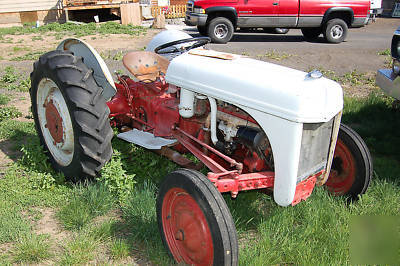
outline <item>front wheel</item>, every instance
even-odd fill
[[[324,36],[327,42],[332,43],[339,43],[344,41],[347,36],[348,31],[348,27],[346,23],[346,22],[341,19],[330,19],[326,24],[323,31]]]
[[[238,246],[236,229],[231,215],[227,206],[221,194],[209,180],[203,175],[197,171],[185,169],[181,169],[168,174],[160,188],[157,200],[157,215],[158,225],[162,240],[169,253],[175,260],[178,264],[182,262],[189,265],[238,265]]]
[[[211,38],[212,42],[217,43],[224,44],[231,40],[232,37],[234,32],[234,28],[232,22],[228,19],[224,17],[217,17],[213,19],[212,19],[208,27],[208,36]]]
[[[111,141],[113,133],[108,120],[109,110],[104,99],[101,95],[102,91],[93,78],[93,71],[87,68],[81,58],[76,57],[70,52],[55,50],[42,55],[39,60],[35,62],[33,71],[31,75],[31,87],[30,91],[32,104],[32,111],[36,128],[40,141],[48,155],[54,169],[61,172],[72,181],[78,181],[87,177],[94,177],[105,163],[110,159],[112,154]]]
[[[325,185],[328,191],[337,196],[344,196],[353,199],[357,199],[359,195],[364,194],[368,187],[373,173],[373,168],[371,156],[366,145],[360,136],[353,130],[349,127],[343,124],[341,124],[339,132],[333,160],[330,175]]]

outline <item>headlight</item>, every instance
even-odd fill
[[[392,69],[393,72],[396,76],[399,75],[400,71],[400,61],[399,61],[396,59],[393,60]]]
[[[205,10],[201,8],[196,7],[193,9],[194,13],[198,13],[203,14],[205,13]]]

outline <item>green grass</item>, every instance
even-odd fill
[[[100,243],[89,235],[85,234],[78,234],[74,236],[72,240],[68,241],[64,247],[64,255],[60,259],[60,265],[80,265],[85,264],[94,259],[96,255],[96,250],[99,246]]]
[[[10,60],[11,61],[23,61],[34,60],[38,60],[40,56],[44,54],[46,52],[44,51],[32,51],[34,52],[29,52],[21,56],[12,57]]]
[[[78,37],[97,34],[105,35],[108,34],[127,34],[135,36],[138,36],[146,32],[145,28],[140,26],[122,25],[118,23],[112,22],[100,23],[102,24],[90,23],[81,25],[77,25],[73,23],[64,23],[66,24],[53,23],[47,24],[37,28],[30,24],[27,24],[22,27],[18,27],[0,28],[0,37],[6,42],[12,42],[12,39],[10,37],[4,38],[5,35],[15,35],[38,34],[43,34],[49,32],[54,32],[58,36],[69,34]],[[36,36],[32,37],[33,41],[42,39],[40,36]]]
[[[2,121],[8,119],[16,118],[22,116],[22,114],[16,107],[12,106],[7,106],[9,107],[0,107],[0,121]]]
[[[112,242],[110,250],[112,258],[117,260],[125,258],[128,256],[129,256],[130,251],[130,247],[128,243],[126,241],[119,239],[117,239]]]
[[[50,258],[53,256],[50,245],[49,241],[45,235],[35,235],[31,234],[31,235],[24,237],[17,242],[16,246],[12,252],[14,256],[14,261],[18,263],[22,263],[33,262],[37,263]]]
[[[11,100],[9,96],[4,94],[0,94],[0,105],[5,105]]]
[[[3,69],[3,73],[1,77],[0,78],[0,87],[5,88],[12,91],[15,90],[22,92],[28,92],[30,87],[30,79],[28,78],[21,79],[21,75],[17,69],[12,66],[8,66]],[[21,60],[16,60],[18,61],[25,60],[31,60],[29,56],[27,57],[23,56],[22,55]]]
[[[71,199],[59,210],[58,217],[66,229],[71,230],[77,230],[81,229],[96,217],[104,214],[112,208],[114,200],[109,190],[103,184],[90,184],[85,186],[81,185],[75,186]]]

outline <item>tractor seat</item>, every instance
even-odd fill
[[[153,52],[147,51],[138,51],[136,52],[131,52],[127,54],[123,57],[123,63],[129,72],[133,75],[140,81],[148,83],[156,81],[157,77],[160,77],[161,73],[165,74],[167,70],[169,64],[169,60]]]

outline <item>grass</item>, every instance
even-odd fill
[[[269,50],[271,51],[267,51],[265,54],[261,55],[258,55],[258,57],[266,57],[270,59],[272,59],[276,61],[281,61],[286,59],[294,55],[283,53],[273,50]]]
[[[98,184],[90,184],[85,186],[79,185],[74,187],[74,190],[71,198],[68,203],[61,208],[58,214],[59,219],[67,230],[77,230],[81,229],[96,217],[104,214],[110,210],[113,206],[113,199],[109,190],[104,185]]]
[[[48,238],[44,235],[36,235],[32,234],[22,238],[18,241],[15,248],[13,252],[15,262],[20,263],[34,262],[37,263],[46,259],[48,259],[53,256]]]
[[[28,92],[30,87],[30,81],[29,77],[21,79],[21,75],[17,69],[12,66],[8,66],[3,69],[3,73],[1,77],[0,78],[0,87],[4,88],[10,91]],[[29,60],[25,58],[30,58],[31,55],[32,57],[32,53],[29,53],[30,55],[26,57],[24,56],[20,57],[16,57],[15,61],[27,60]],[[17,60],[17,58],[21,58],[21,60]],[[39,54],[36,54],[37,57],[39,57]]]
[[[65,24],[53,23],[47,24],[37,28],[32,24],[27,24],[22,27],[0,28],[0,38],[3,39],[3,42],[12,42],[12,38],[8,36],[7,38],[3,36],[10,35],[42,34],[49,32],[53,32],[56,36],[61,36],[61,34],[67,35],[72,35],[78,37],[99,34],[103,35],[112,34],[126,34],[136,36],[138,36],[146,32],[145,28],[140,26],[122,25],[118,23],[112,22],[100,23],[102,24],[91,23],[79,25],[72,23],[63,23]],[[31,37],[33,41],[43,39],[39,36]]]
[[[0,105],[5,105],[11,100],[9,96],[5,94],[0,94]]]

